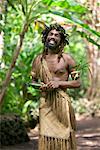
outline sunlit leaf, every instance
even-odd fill
[[[45,4],[49,6],[52,4],[53,0],[42,0],[44,3]]]
[[[40,28],[45,29],[46,25],[45,24],[43,21],[35,20],[35,30],[38,30]]]
[[[66,9],[67,12],[73,12],[77,14],[83,14],[87,12],[87,8],[74,1],[64,0],[63,1],[59,0],[61,1],[58,0],[54,1],[51,5],[51,6],[56,7],[57,7],[61,8]]]
[[[100,49],[100,44],[98,43],[93,39],[84,32],[77,31],[82,37],[87,39],[88,41],[97,46],[98,46],[98,49]]]
[[[28,100],[24,105],[22,113],[24,113],[24,115],[27,111],[28,106],[32,103],[32,100]]]
[[[84,29],[97,36],[100,37],[100,33],[96,31],[91,28],[86,24],[85,25],[82,21],[75,17],[73,17],[69,14],[67,13],[63,13],[59,11],[56,11],[50,10],[50,12],[56,15],[58,15],[65,18],[69,20],[75,24],[82,26]]]
[[[11,0],[7,0],[8,4],[16,11],[17,11],[15,5],[14,4]]]

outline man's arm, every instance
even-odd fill
[[[39,67],[41,64],[40,65],[41,61],[41,54],[37,56],[34,60],[32,64],[32,69],[31,73],[32,77],[32,83],[37,83],[39,79],[38,74]]]
[[[75,62],[72,58],[71,56],[67,55],[66,54],[64,59],[67,60],[68,65],[69,67],[69,71],[68,69],[70,76],[71,74],[72,80],[70,81],[50,81],[47,86],[49,87],[47,88],[53,89],[61,87],[59,88],[65,88],[63,89],[68,88],[76,88],[80,87],[80,82],[79,73],[76,71],[75,66],[76,66]]]
[[[59,87],[64,88],[76,88],[80,87],[80,80],[78,79],[79,80],[66,81],[59,81]]]
[[[36,73],[36,65],[37,59],[36,57],[32,64],[32,69],[31,73],[32,77],[32,83],[36,83],[37,82]]]
[[[78,78],[77,80],[67,81],[50,81],[47,85],[47,89],[53,89],[61,87],[59,88],[65,88],[63,89],[68,88],[76,88],[80,87],[80,79]]]
[[[80,72],[76,71],[76,64],[73,58],[69,55],[68,54],[66,59],[68,60],[69,69],[69,73],[71,76],[72,80],[70,81],[59,81],[59,87],[64,88],[76,88],[80,87],[80,80],[79,73]]]

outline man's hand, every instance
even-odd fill
[[[59,88],[59,81],[49,81],[47,84],[47,89],[54,89]]]
[[[59,88],[59,84],[60,86],[59,81],[50,81],[46,84],[42,83],[41,84],[40,90],[44,91],[48,90],[52,90],[58,88]]]
[[[45,91],[47,90],[47,84],[44,84],[42,81],[41,85],[40,90]]]

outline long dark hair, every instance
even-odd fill
[[[48,34],[50,31],[55,29],[55,30],[59,31],[59,32],[61,36],[61,41],[59,47],[58,57],[58,61],[60,61],[60,59],[62,56],[63,50],[65,45],[67,44],[68,46],[69,42],[69,35],[67,34],[66,33],[64,28],[60,25],[56,23],[56,24],[49,25],[51,26],[49,27],[45,26],[47,27],[42,31],[42,42],[44,45],[44,49],[42,55],[42,59],[45,58],[46,54],[47,56],[48,51],[47,46],[46,48],[45,44]]]

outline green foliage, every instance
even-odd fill
[[[82,32],[78,31],[81,36],[85,38],[90,42],[97,46],[98,46],[98,50],[100,48],[100,44],[97,42],[100,36],[100,32],[98,32],[94,30],[86,24],[83,22],[85,21],[79,18],[82,18],[82,14],[84,16],[88,11],[89,10],[75,1],[71,0],[70,2],[70,0],[64,1],[58,1],[60,0],[56,1],[53,3],[52,4],[53,8],[55,5],[56,7],[55,11],[51,6],[50,11],[51,13],[57,16],[60,16],[67,19],[68,21],[77,26],[77,28],[81,28],[80,27],[82,28]],[[95,36],[96,40],[93,40],[92,36]]]
[[[36,120],[39,115],[38,108],[39,103],[32,100],[27,101],[24,105],[22,110],[22,114],[24,121],[30,120],[29,121],[32,119],[33,116],[34,120],[35,118]]]
[[[11,83],[8,89],[4,100],[5,100],[3,105],[1,109],[1,112],[2,114],[7,113],[15,113],[21,115],[22,112],[21,111],[23,107],[24,103],[24,102],[21,95],[19,91],[21,90],[17,89],[16,88],[13,83]]]
[[[34,29],[34,24],[31,24],[29,28],[29,32],[26,35],[23,46],[18,59],[16,63],[16,65],[12,74],[11,81],[11,82],[7,90],[7,91],[6,95],[4,99],[4,103],[1,110],[1,113],[11,112],[15,112],[21,115],[22,115],[22,109],[24,106],[25,101],[26,103],[26,99],[29,100],[25,94],[25,92],[28,93],[28,91],[25,86],[25,83],[31,82],[30,74],[32,66],[32,61],[34,57],[35,57],[37,53],[40,53],[41,49],[41,45],[42,44],[38,45],[37,40],[39,40],[40,37],[38,33]],[[17,40],[18,40],[18,36],[21,31],[22,26],[25,18],[24,15],[20,9],[20,7],[18,4],[18,8],[15,4],[14,6],[13,1],[11,7],[10,6],[8,7],[7,18],[6,18],[7,20],[5,24],[4,33],[4,44],[5,42],[4,49],[4,54],[2,60],[5,66],[0,71],[1,75],[0,82],[1,85],[5,77],[5,73],[6,73],[9,67],[12,57],[13,52],[16,46]],[[16,8],[14,9],[13,7],[12,9],[12,5]],[[34,38],[35,37],[37,38]],[[33,98],[34,100],[34,97]]]
[[[3,83],[1,82],[5,79],[5,75],[9,67],[12,57],[13,52],[16,46],[17,41],[23,25],[25,21],[29,24],[29,28],[27,33],[26,33],[22,49],[16,63],[16,65],[13,71],[11,79],[11,82],[7,90],[7,91],[6,95],[4,99],[4,103],[2,107],[1,113],[10,112],[15,112],[27,118],[29,117],[29,110],[32,109],[32,111],[37,109],[38,104],[38,100],[40,95],[37,91],[30,87],[26,88],[26,83],[30,83],[31,81],[31,77],[30,73],[32,68],[32,62],[33,60],[36,56],[37,55],[42,52],[43,46],[41,42],[41,38],[40,34],[42,29],[38,27],[38,32],[35,28],[35,22],[37,19],[44,22],[44,24],[48,25],[52,23],[54,21],[52,16],[59,16],[66,19],[65,24],[72,24],[72,29],[67,31],[70,36],[70,43],[69,47],[67,46],[66,45],[65,51],[71,53],[74,58],[75,58],[76,62],[79,66],[78,70],[81,70],[82,86],[79,93],[79,90],[73,90],[69,93],[75,98],[73,99],[77,99],[80,97],[84,96],[84,94],[87,88],[88,83],[87,78],[87,71],[88,69],[87,64],[87,59],[85,54],[86,52],[86,45],[84,44],[83,37],[87,39],[91,42],[99,47],[99,44],[91,38],[90,34],[97,37],[97,39],[100,35],[98,32],[92,29],[86,24],[81,20],[82,16],[86,14],[88,12],[87,8],[86,8],[73,0],[62,0],[64,1],[58,0],[57,1],[51,0],[32,0],[34,1],[26,0],[15,0],[17,1],[8,0],[7,11],[3,17],[3,22],[2,29],[4,32],[4,51],[2,61],[4,64],[4,69],[3,67],[0,71],[1,76],[0,83],[1,84]],[[80,29],[81,27],[82,31],[81,33]]]
[[[39,107],[39,103],[40,95],[39,97],[40,93],[38,92],[40,92],[38,89],[34,89],[32,86],[28,86],[27,88],[28,90],[28,94],[29,92],[32,96],[33,100],[30,100],[30,99],[24,103],[22,110],[22,116],[23,120],[27,122],[28,121],[26,120],[31,121],[33,117],[36,121],[38,119],[39,113],[38,109]]]

